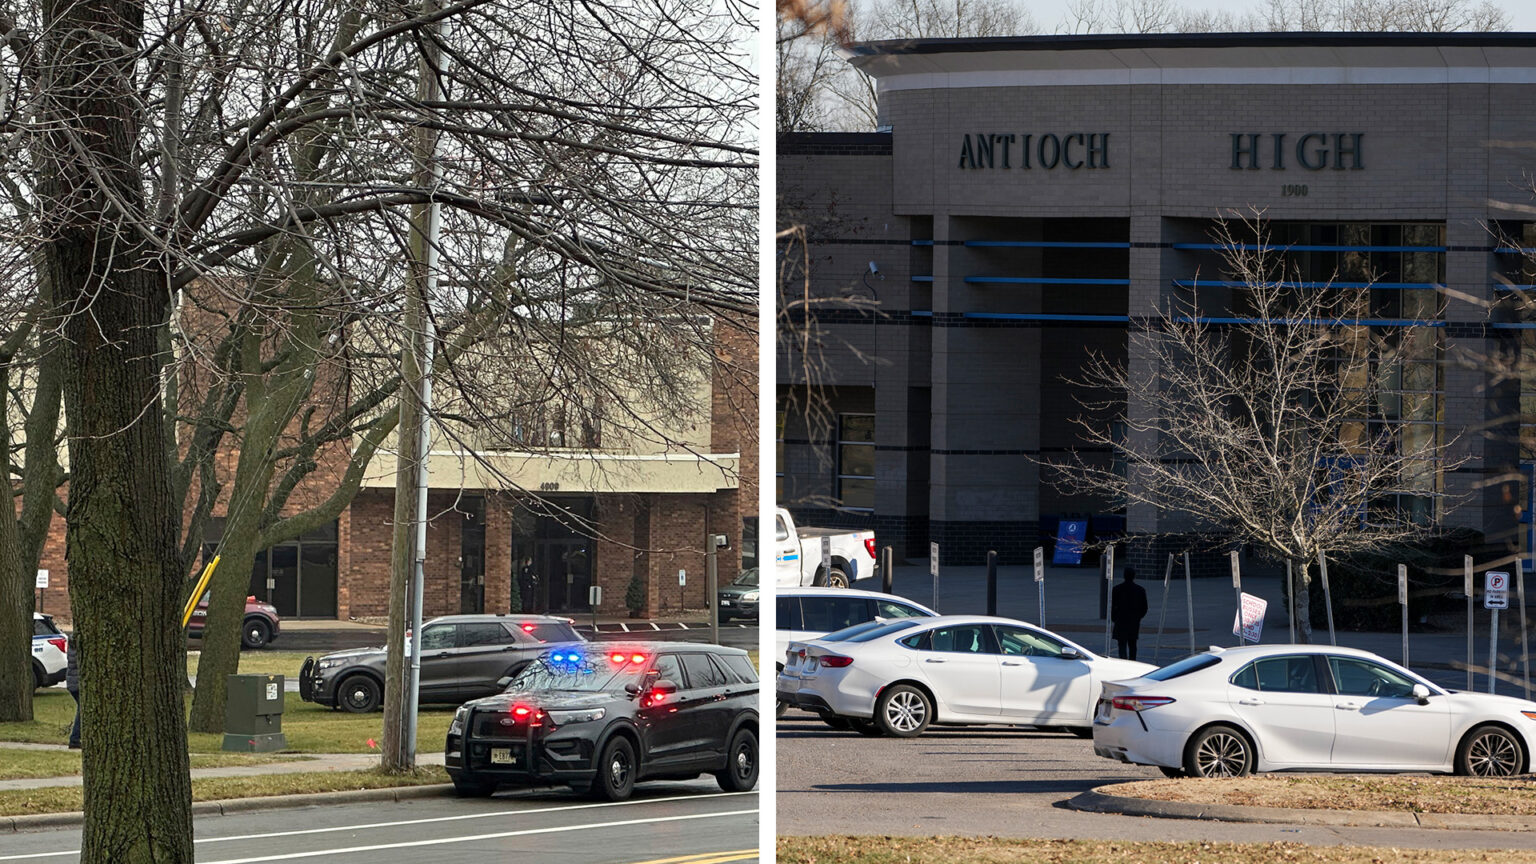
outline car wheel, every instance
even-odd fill
[[[1158,766],[1160,772],[1166,777],[1172,779],[1177,779],[1187,777],[1186,773],[1181,769],[1164,766]]]
[[[776,701],[775,714],[776,718],[783,718],[789,707],[788,703],[781,701]]]
[[[43,668],[34,660],[32,665],[32,669],[34,682],[34,690],[44,687],[45,674]]]
[[[838,588],[849,588],[849,580],[846,574],[841,568],[835,567],[831,567],[828,572],[826,578],[827,587]]]
[[[886,689],[877,702],[875,720],[886,733],[898,737],[916,737],[924,731],[932,719],[933,708],[931,700],[921,689],[908,685],[897,685]]]
[[[598,765],[598,771],[590,790],[591,795],[597,799],[611,802],[626,800],[632,793],[636,778],[636,763],[634,749],[629,740],[621,735],[614,735],[604,747]]]
[[[862,735],[869,737],[880,737],[885,734],[880,725],[873,720],[867,720],[860,718],[849,718],[849,724],[853,730]]]
[[[1208,728],[1194,736],[1186,746],[1184,757],[1184,771],[1192,777],[1235,777],[1246,776],[1253,770],[1254,762],[1252,750],[1246,738],[1235,728],[1223,725],[1217,725]]]
[[[850,726],[848,718],[826,712],[822,712],[817,715],[826,725],[836,730],[843,731],[849,730]]]
[[[256,618],[246,619],[242,636],[242,646],[247,649],[258,649],[264,647],[270,639],[271,635],[270,625],[266,621]]]
[[[715,775],[718,783],[723,790],[729,792],[745,792],[755,787],[758,780],[759,766],[757,738],[751,730],[743,728],[737,731],[731,740],[726,768]]]
[[[1455,768],[1456,774],[1476,776],[1510,776],[1519,772],[1524,761],[1521,746],[1511,733],[1497,726],[1486,725],[1475,728],[1464,738],[1457,750]]]
[[[494,794],[498,786],[497,780],[491,779],[474,779],[451,776],[455,793],[459,797],[489,797]]]
[[[381,688],[374,679],[364,674],[355,674],[339,682],[337,693],[337,706],[350,713],[370,713],[380,706]]]

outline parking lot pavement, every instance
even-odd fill
[[[370,864],[427,864],[501,860],[579,861],[588,864],[635,864],[669,858],[673,864],[755,861],[758,856],[758,793],[721,794],[712,779],[696,781],[646,784],[638,788],[632,801],[612,804],[595,803],[563,790],[518,791],[483,800],[460,800],[451,797],[334,805],[195,818],[197,859],[204,864],[253,864],[271,861],[366,861]],[[79,859],[79,827],[6,835],[0,863],[51,864]]]
[[[1092,755],[1091,743],[1068,734],[1007,727],[935,727],[914,739],[873,738],[832,730],[812,715],[791,710],[778,722],[776,820],[779,835],[954,835],[1077,839],[1233,842],[1299,842],[1322,845],[1363,844],[1404,848],[1445,849],[1509,848],[1536,849],[1536,832],[1343,827],[1302,824],[1255,824],[1151,818],[1073,811],[1064,802],[1099,785],[1162,777],[1155,769],[1122,764]]]

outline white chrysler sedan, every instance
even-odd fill
[[[1353,772],[1418,771],[1486,776],[1507,776],[1527,771],[1536,734],[1536,703],[1510,697],[1444,690],[1408,670],[1369,652],[1341,647],[1306,645],[1264,645],[1207,650],[1138,678],[1105,684],[1094,718],[1094,748],[1097,755],[1129,763],[1156,766],[1167,776],[1242,776],[1251,772],[1292,770]]]
[[[826,715],[847,718],[856,730],[869,735],[918,736],[931,724],[1003,724],[1067,728],[1086,738],[1091,732],[1091,712],[1103,682],[1145,675],[1156,667],[1144,663],[1101,657],[1050,631],[1017,620],[982,616],[942,616],[891,621],[834,641],[790,642],[776,688],[778,700]]]

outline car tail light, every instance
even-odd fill
[[[52,637],[45,640],[50,644],[57,648],[60,652],[67,652],[67,639],[64,637]]]
[[[246,603],[252,603],[257,601],[257,597],[254,595],[249,595],[246,599]]]
[[[877,553],[876,548],[876,538],[872,536],[864,540],[864,543],[866,550],[870,557],[876,557]]]
[[[1110,701],[1114,709],[1136,712],[1172,703],[1177,700],[1170,697],[1144,696],[1116,696]]]
[[[822,667],[841,668],[849,666],[853,661],[852,657],[840,655],[824,655],[819,658],[819,663]]]
[[[525,632],[531,633],[535,630],[537,625],[533,623],[526,623],[521,625],[521,629]]]

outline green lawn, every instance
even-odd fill
[[[285,699],[282,727],[288,743],[287,753],[365,753],[376,749],[382,737],[383,712],[361,715],[351,714],[304,702],[290,692]],[[0,723],[0,741],[61,744],[66,742],[74,714],[74,701],[66,691],[50,688],[37,691],[34,696],[34,720],[28,723]],[[418,736],[419,748],[425,752],[442,746],[455,706],[424,706],[419,715]],[[189,752],[194,753],[222,753],[222,733],[191,733],[189,737]],[[7,750],[0,752],[8,763],[12,754],[23,751]],[[78,773],[78,769],[61,773]],[[242,670],[248,667],[242,659]]]
[[[80,751],[0,749],[0,780],[56,777],[78,775],[81,771]],[[287,754],[257,754],[213,752],[209,753],[191,753],[190,760],[192,768],[207,768],[252,765],[275,762],[303,761],[313,757]]]
[[[374,770],[300,773],[248,777],[210,778],[192,780],[193,800],[200,801],[339,791],[446,783],[450,780],[441,767],[420,768],[413,774],[393,775]],[[79,811],[83,808],[81,787],[42,787],[33,789],[0,791],[0,816]]]

